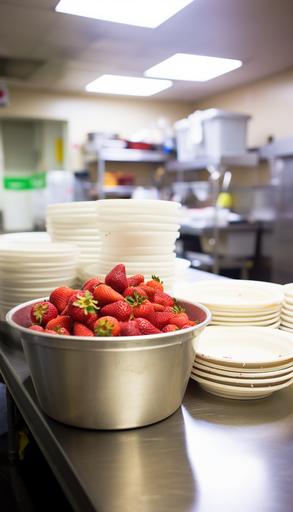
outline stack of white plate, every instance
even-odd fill
[[[52,204],[48,206],[46,220],[47,226],[47,230],[53,241],[64,242],[77,245],[80,250],[79,263],[85,263],[96,262],[100,251],[101,244],[98,224],[98,220],[96,212],[96,202],[92,201],[76,202]]]
[[[262,398],[288,386],[293,382],[293,350],[292,335],[275,329],[255,327],[216,327],[207,327],[200,336],[196,352],[196,356],[192,371],[191,378],[197,381],[203,389],[215,395],[235,399],[253,399]]]
[[[175,241],[179,237],[180,221],[179,211],[181,204],[170,201],[123,199],[97,201],[96,205],[99,221],[102,245],[97,268],[98,274],[105,275],[114,266],[118,263],[124,263],[128,274],[143,273],[148,280],[154,274],[159,276],[164,282],[166,290],[172,288],[175,272]]]
[[[18,304],[31,299],[48,296],[53,289],[62,285],[73,286],[74,282],[79,251],[77,247],[73,245],[49,242],[44,241],[40,242],[29,242],[17,243],[0,240],[0,310],[3,320],[6,312],[12,307]]]
[[[284,299],[282,307],[281,316],[281,322],[280,329],[293,333],[293,283],[291,283],[283,286],[284,292]]]
[[[273,328],[278,328],[280,324],[281,309],[284,295],[282,286],[276,284],[256,281],[236,280],[225,280],[213,281],[210,280],[206,281],[202,281],[184,287],[184,290],[177,290],[177,295],[193,301],[202,303],[209,308],[212,314],[212,320],[211,325],[238,326],[245,326],[249,325],[258,326],[265,326]]]

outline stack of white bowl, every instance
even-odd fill
[[[52,204],[48,206],[46,218],[47,230],[53,241],[64,242],[76,245],[80,249],[79,264],[94,262],[96,261],[100,251],[101,242],[100,240],[98,220],[96,212],[96,202],[92,201],[76,202]]]
[[[185,286],[184,290],[177,290],[177,295],[181,296],[192,301],[201,303],[208,307],[212,314],[212,320],[211,325],[228,326],[246,326],[250,325],[274,328],[278,328],[281,320],[281,310],[284,294],[282,286],[276,284],[256,281],[236,280],[223,280],[215,281],[207,280]]]
[[[208,327],[201,333],[196,351],[196,356],[192,371],[191,378],[197,381],[203,389],[211,393],[222,397],[236,399],[253,399],[262,398],[288,386],[293,382],[293,350],[292,335],[275,329],[256,327],[218,327]]]
[[[20,243],[12,241],[5,241],[5,236],[0,241],[0,310],[2,319],[4,319],[6,311],[18,304],[31,299],[48,296],[53,289],[61,285],[74,286],[79,249],[73,245],[49,242],[44,241],[38,242],[24,242]]]
[[[143,273],[148,280],[154,274],[159,276],[164,281],[165,289],[172,289],[175,272],[175,241],[179,237],[180,221],[179,211],[181,204],[170,201],[123,199],[97,201],[96,205],[98,216],[102,245],[97,267],[97,273],[103,275],[107,273],[118,263],[124,263],[128,274]]]
[[[281,316],[281,322],[280,329],[293,333],[293,283],[290,283],[283,286],[284,292],[284,299],[282,307]]]

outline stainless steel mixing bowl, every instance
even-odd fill
[[[13,308],[7,315],[7,322],[19,333],[34,385],[41,407],[49,416],[63,423],[85,428],[100,429],[124,429],[144,426],[162,420],[177,410],[181,405],[193,364],[197,336],[209,322],[211,317],[210,313],[204,306],[183,301],[178,301],[185,309],[190,318],[199,321],[197,325],[186,329],[148,336],[95,338],[64,336],[36,332],[27,328],[30,323],[29,315],[32,304],[38,301],[34,300]]]

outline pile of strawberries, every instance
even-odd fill
[[[92,337],[97,336],[134,336],[164,333],[193,326],[196,322],[189,319],[183,308],[179,306],[174,298],[164,292],[163,284],[158,277],[152,275],[152,280],[145,282],[144,275],[138,274],[127,278],[124,264],[117,264],[107,275],[103,283],[96,276],[86,281],[81,290],[76,290],[63,286],[55,289],[51,294],[48,301],[37,302],[32,306],[30,314],[32,323],[31,330],[55,334]]]

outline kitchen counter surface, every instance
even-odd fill
[[[74,509],[79,512],[223,512],[288,512],[292,510],[293,494],[293,386],[277,393],[266,399],[251,401],[235,401],[216,397],[205,392],[193,380],[189,383],[182,407],[168,419],[148,427],[124,431],[93,431],[68,427],[48,418],[40,409],[34,390],[22,349],[3,333],[0,339],[0,369],[10,392]],[[195,281],[206,276],[204,272],[198,274],[191,270],[189,274]]]

